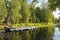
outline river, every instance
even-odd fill
[[[0,40],[4,40],[7,39],[7,40],[10,39],[10,40],[33,40],[34,39],[34,40],[60,40],[60,28],[57,27],[54,27],[54,29],[55,31],[54,31],[54,34],[52,34],[53,35],[53,39],[49,39],[49,36],[48,36],[48,38],[46,38],[47,37],[47,35],[51,35],[50,32],[48,30],[52,28],[48,28],[48,29],[47,28],[40,29],[41,31],[39,31],[36,36],[33,35],[35,34],[35,31],[32,31],[33,32],[33,34],[30,34],[30,32],[29,31],[22,31],[23,32],[19,31],[19,32],[10,32],[10,33],[4,33],[4,35],[0,35]],[[36,37],[37,39],[33,38]],[[5,39],[4,36],[5,36]],[[52,32],[52,31],[50,30]],[[39,35],[41,35],[39,36]],[[47,30],[46,30],[47,29]],[[47,31],[48,31],[48,32]],[[49,33],[49,34],[48,34]],[[44,36],[45,35],[45,36]],[[32,38],[32,39],[31,39]],[[45,38],[46,38],[46,39]]]
[[[56,40],[60,40],[60,32],[58,27],[55,27],[55,30],[53,39]]]

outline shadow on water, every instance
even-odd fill
[[[0,35],[0,40],[53,40],[54,28],[52,27],[41,27],[41,28],[34,30],[22,31],[23,30],[19,31],[7,32],[4,33]]]

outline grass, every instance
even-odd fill
[[[43,23],[27,23],[29,24],[23,23],[19,23],[21,24],[13,24],[12,27],[15,28],[27,27],[32,27],[32,26],[37,28],[44,27],[49,27],[53,26],[53,23],[47,23],[49,24]],[[0,25],[0,29],[3,29],[4,27],[4,25]],[[18,27],[18,25],[19,25],[19,26]]]
[[[4,25],[0,25],[0,29],[5,27],[4,26]]]
[[[3,30],[4,26],[5,25],[0,25],[0,32]]]
[[[47,23],[49,24],[43,23],[27,23],[29,24],[23,23],[19,23],[21,24],[13,24],[12,27],[15,28],[24,27],[28,27],[26,26],[31,27],[33,27],[31,26],[38,28],[42,27],[46,27],[49,26],[49,27],[53,26],[53,23]],[[19,26],[18,27],[18,25],[19,25]]]

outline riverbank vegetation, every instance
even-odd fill
[[[27,23],[29,24],[23,23],[19,23],[21,24],[14,24],[11,26],[15,28],[16,25],[16,28],[23,27],[37,27],[35,28],[45,27],[50,26],[48,27],[54,26],[53,23],[48,23],[50,24],[44,23]],[[18,27],[18,25],[19,25],[19,26]]]
[[[25,23],[28,24],[29,23],[33,23],[33,24],[36,23],[44,23],[48,24],[49,23],[53,23],[54,19],[54,16],[51,10],[51,8],[50,10],[48,6],[47,3],[42,2],[42,6],[41,7],[43,8],[37,7],[35,9],[35,1],[37,4],[38,0],[34,1],[36,0],[32,1],[30,4],[26,1],[28,0],[21,0],[23,1],[19,0],[10,0],[12,1],[6,0],[1,0],[0,9],[0,23],[4,23],[11,22],[11,24],[16,24]],[[24,24],[22,24],[24,25],[26,24]],[[47,5],[44,5],[45,4]],[[31,25],[32,25],[32,24],[31,24]]]
[[[9,32],[8,34],[8,32],[3,35],[4,34],[0,35],[0,40],[4,40],[4,37],[8,39],[15,40],[53,40],[53,37],[52,39],[54,32],[54,28],[52,27],[43,27],[39,28],[35,30],[22,31],[17,31],[19,32],[13,31],[15,32]],[[6,35],[7,35],[7,36],[6,37]]]
[[[43,6],[39,7],[35,7],[35,2],[38,3],[38,0],[33,0],[30,4],[26,1],[28,0],[9,0],[11,1],[7,0],[1,0],[0,4],[1,2],[0,7],[0,23],[1,23],[5,24],[0,26],[0,28],[2,28],[4,27],[3,26],[9,22],[10,23],[12,27],[17,28],[19,24],[19,27],[31,26],[29,27],[35,26],[37,28],[47,26],[52,26],[54,21],[54,16],[52,11],[53,10],[49,9],[48,5],[49,7],[48,3],[46,3],[43,1],[41,5]],[[42,7],[42,8],[41,9],[41,7]],[[2,27],[1,27],[1,26],[2,26]]]
[[[14,31],[14,32],[10,32],[9,33],[8,32],[3,34],[3,35],[0,35],[0,40],[4,40],[4,37],[6,37],[7,38],[7,40],[10,39],[10,40],[53,40],[52,36],[53,36],[54,33],[54,28],[53,27],[54,26],[53,23],[55,22],[54,20],[56,19],[53,19],[56,18],[54,17],[53,12],[57,7],[60,7],[59,3],[60,4],[60,1],[59,0],[54,0],[52,1],[52,0],[48,0],[48,2],[45,3],[44,1],[42,2],[41,7],[37,7],[35,6],[35,3],[38,3],[38,0],[34,0],[30,3],[28,2],[28,0],[0,0],[0,24],[2,24],[2,25],[0,25],[0,29],[1,29],[0,31],[4,28],[5,24],[9,23],[11,27],[13,27],[13,28],[19,28],[19,27],[36,27],[36,30],[31,30],[30,31],[28,30],[28,31],[18,31],[18,32],[16,32]],[[56,5],[57,3],[58,5]],[[55,1],[53,2],[53,1]],[[3,24],[2,23],[3,23]],[[6,36],[7,35],[7,36]]]

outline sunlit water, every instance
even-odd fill
[[[58,27],[55,27],[55,31],[53,39],[56,40],[60,40],[60,32]]]

